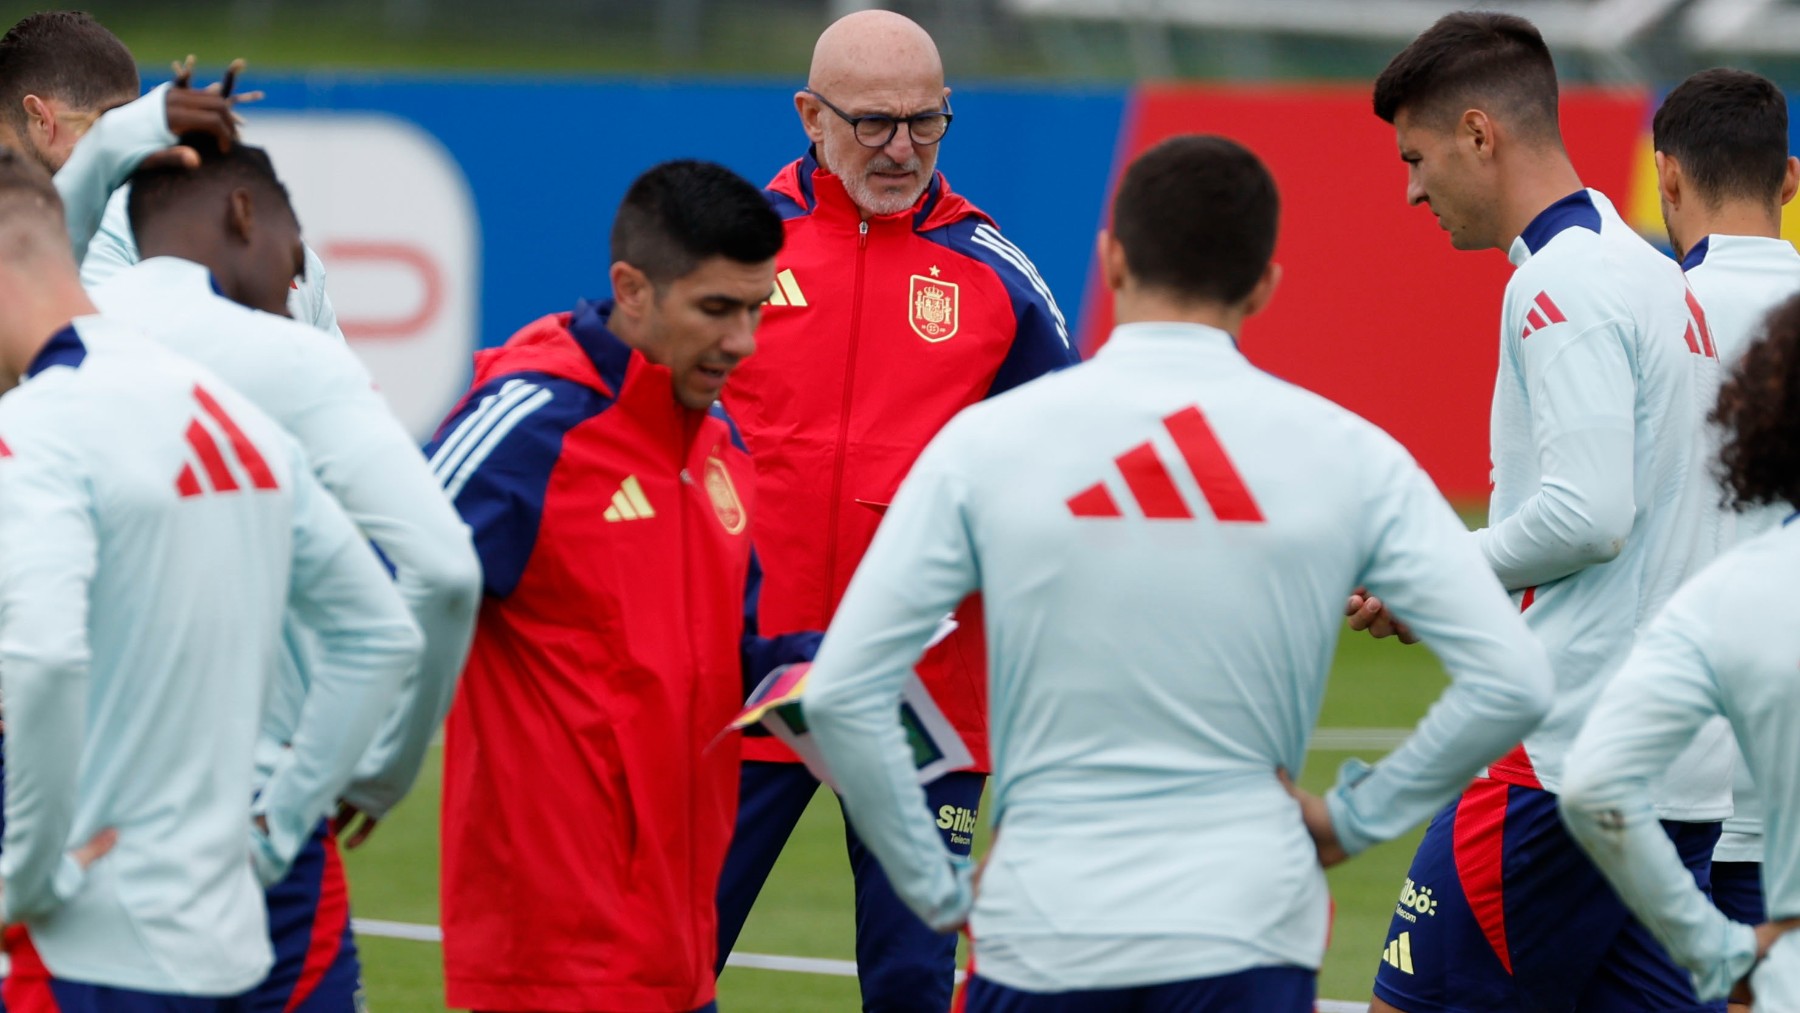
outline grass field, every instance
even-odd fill
[[[853,956],[850,882],[836,803],[822,791],[802,821],[743,934],[739,949],[762,954],[849,959]],[[363,848],[347,856],[354,908],[358,917],[426,924],[436,924],[438,772],[434,764],[415,793]],[[1416,721],[1445,684],[1440,667],[1426,650],[1346,635],[1339,651],[1320,726],[1337,729],[1405,727]],[[1320,996],[1341,999],[1366,998],[1401,881],[1418,837],[1417,831],[1403,839],[1374,849],[1329,874],[1337,911],[1333,942],[1322,970]],[[365,937],[361,941],[370,1007],[378,1013],[445,1009],[440,954],[437,944]],[[859,1009],[855,980],[849,978],[732,968],[721,979],[720,1006],[727,1013],[842,1013]],[[1329,784],[1348,753],[1316,751],[1309,756],[1302,783],[1315,791]]]

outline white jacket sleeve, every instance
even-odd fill
[[[1709,718],[1722,713],[1713,669],[1700,638],[1706,626],[1689,614],[1688,603],[1678,596],[1651,624],[1620,669],[1606,685],[1566,759],[1560,806],[1565,823],[1623,900],[1679,964],[1692,971],[1702,1001],[1723,998],[1755,961],[1754,928],[1731,921],[1701,892],[1657,818],[1651,800],[1651,781],[1666,769]]]
[[[75,811],[78,769],[85,735],[90,653],[87,631],[90,589],[97,567],[98,541],[79,463],[47,456],[52,448],[35,446],[23,456],[0,459],[0,591],[0,693],[4,698],[9,731],[5,738],[5,832],[0,864],[5,886],[0,898],[0,920],[8,923],[48,915],[80,889],[84,873],[67,854]]]
[[[1351,855],[1394,837],[1430,816],[1462,790],[1481,767],[1518,743],[1540,721],[1550,706],[1553,682],[1546,655],[1471,544],[1465,528],[1423,472],[1396,448],[1395,461],[1373,487],[1378,491],[1369,513],[1374,532],[1370,561],[1361,583],[1420,636],[1444,664],[1452,682],[1403,744],[1372,768],[1352,760],[1326,798],[1340,842]]]
[[[904,480],[852,580],[814,662],[802,700],[804,716],[829,769],[835,777],[849,818],[891,881],[899,897],[928,924],[941,931],[962,923],[972,902],[969,864],[947,850],[929,812],[897,713],[905,680],[940,621],[978,586],[978,568],[965,520],[966,489],[948,466],[959,427],[954,419],[923,453]]]
[[[326,275],[324,264],[309,244],[304,249],[304,273],[298,284],[290,293],[288,304],[289,313],[293,319],[313,327],[343,342],[346,338],[339,325],[333,304],[325,287]]]
[[[1520,355],[1532,408],[1532,423],[1541,472],[1540,488],[1518,511],[1474,536],[1491,569],[1508,589],[1515,590],[1544,583],[1618,556],[1635,520],[1634,455],[1636,386],[1626,352],[1626,324],[1609,320],[1576,332],[1573,325],[1546,327],[1521,340]]]
[[[481,592],[481,571],[467,527],[443,493],[428,464],[347,348],[337,343],[318,343],[313,353],[334,361],[322,368],[333,376],[338,396],[318,401],[292,423],[292,430],[307,449],[319,480],[394,569],[394,580],[425,641],[419,664],[407,677],[396,706],[360,763],[344,798],[372,818],[381,819],[411,788],[425,759],[432,738],[448,710],[472,639]]]
[[[66,219],[77,265],[85,260],[90,242],[99,228],[113,194],[149,155],[178,143],[167,127],[166,96],[171,85],[162,85],[133,102],[105,112],[79,141],[68,160],[53,179],[64,204]]]
[[[278,882],[314,827],[341,795],[421,651],[421,636],[396,588],[347,516],[313,476],[303,455],[294,447],[294,553],[289,595],[289,608],[316,636],[319,647],[294,739],[253,807],[267,821],[267,836],[253,830],[253,856],[259,877],[266,886]]]

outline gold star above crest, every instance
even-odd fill
[[[941,274],[940,268],[934,265],[930,269],[930,273],[933,278],[938,278]]]

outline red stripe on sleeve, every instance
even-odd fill
[[[1546,292],[1539,292],[1534,301],[1538,307],[1542,309],[1551,323],[1561,323],[1566,322],[1566,318]]]
[[[236,454],[250,476],[254,488],[260,490],[273,490],[279,487],[267,463],[247,436],[225,412],[220,404],[200,386],[196,385],[193,392],[203,409],[218,423],[229,439]]]
[[[1524,336],[1526,336],[1538,329],[1541,329],[1549,325],[1536,309],[1534,308],[1528,311],[1527,318],[1528,328]]]
[[[191,464],[184,462],[182,469],[177,479],[176,486],[179,496],[183,498],[187,498],[200,495],[203,491]]]
[[[1146,442],[1118,457],[1116,461],[1122,475],[1146,517],[1153,519],[1191,519],[1192,515],[1151,443]]]
[[[1190,406],[1164,419],[1164,423],[1217,519],[1223,522],[1261,523],[1265,520],[1254,498],[1203,414],[1198,407]]]
[[[1690,288],[1685,295],[1686,301],[1695,322],[1702,342],[1705,348],[1705,353],[1708,357],[1717,358],[1717,353],[1703,309]]]

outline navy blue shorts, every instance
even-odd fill
[[[1605,1013],[1709,1013],[1724,1010],[1724,1003],[1700,1003],[1688,975],[1632,917],[1560,822],[1556,797],[1547,791],[1482,779],[1432,820],[1411,866],[1380,958],[1374,990],[1377,997],[1405,1013],[1507,1013],[1522,1011]],[[1710,854],[1719,834],[1719,824],[1663,824],[1702,890],[1709,889]]]
[[[206,998],[146,992],[61,980],[52,977],[36,951],[24,926],[14,925],[5,929],[5,949],[11,961],[11,972],[0,988],[8,1013],[243,1013],[247,1008],[239,998]]]
[[[1009,988],[976,976],[968,980],[961,1009],[966,1013],[1239,1013],[1253,1010],[1259,1013],[1313,1013],[1317,978],[1315,971],[1294,967],[1258,968],[1223,976],[1128,988],[1047,993],[1032,993]]]
[[[337,844],[328,821],[321,821],[295,860],[287,876],[265,893],[275,963],[268,978],[245,997],[243,1009],[252,1013],[348,1013],[365,1009],[357,952],[351,932],[347,882]]]
[[[1757,926],[1767,920],[1761,877],[1761,862],[1721,862],[1715,861],[1712,866],[1711,882],[1713,902],[1718,909],[1733,920]]]

